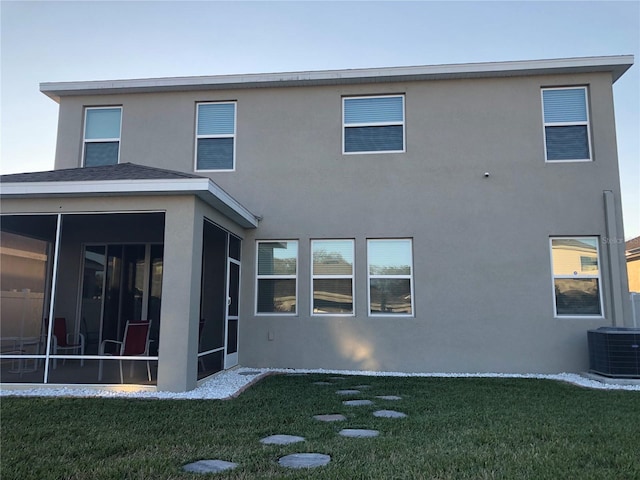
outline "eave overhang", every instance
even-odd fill
[[[103,180],[74,182],[69,181],[33,182],[0,182],[0,199],[44,198],[55,197],[82,197],[115,196],[188,195],[196,196],[209,205],[243,228],[256,228],[258,224],[258,218],[212,181],[207,178],[188,178],[184,179],[122,180]]]
[[[433,80],[523,76],[553,74],[568,74],[602,72],[610,72],[614,83],[635,63],[633,55],[586,57],[540,60],[472,63],[440,65],[313,71],[255,74],[179,77],[118,80],[66,82],[46,82],[40,84],[40,91],[58,102],[61,96],[145,93],[176,91],[213,90],[274,87],[312,86],[416,81]]]

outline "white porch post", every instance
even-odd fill
[[[196,200],[191,197],[165,213],[164,254],[158,372],[157,389],[161,391],[186,391],[196,388],[197,379],[198,327],[200,310],[201,267],[203,219],[196,206]]]
[[[58,266],[62,225],[62,214],[56,214],[56,231],[53,258],[53,267],[52,271],[48,318],[47,333],[45,356],[46,354],[43,383],[48,383],[49,367],[49,357],[51,353],[52,336],[54,320],[54,313],[58,271]]]

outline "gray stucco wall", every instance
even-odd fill
[[[197,101],[237,100],[237,139],[236,172],[212,173],[210,177],[251,211],[264,217],[256,231],[246,231],[243,246],[240,363],[247,366],[310,367],[420,371],[474,371],[541,372],[579,371],[587,368],[587,329],[630,321],[629,305],[623,305],[624,319],[612,319],[612,281],[619,281],[623,291],[627,291],[624,257],[619,240],[623,239],[611,81],[609,73],[458,80],[321,87],[279,88],[62,98],[56,168],[78,167],[81,155],[83,106],[123,105],[121,161],[193,172],[195,107]],[[605,316],[601,319],[554,319],[549,240],[551,236],[600,236]],[[341,96],[352,95],[405,93],[406,105],[406,154],[342,155]],[[412,237],[414,257],[415,318],[380,318],[367,316],[366,238]],[[540,87],[588,85],[594,162],[545,164]],[[310,312],[310,239],[355,238],[355,317],[311,317]],[[299,241],[297,317],[255,316],[255,243],[256,239],[294,239]],[[613,192],[619,238],[607,238],[603,196],[605,189]],[[609,248],[618,262],[621,278],[610,279]]]

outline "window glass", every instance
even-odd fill
[[[119,139],[121,126],[121,108],[95,108],[86,110],[86,116],[85,139],[89,140],[106,139]]]
[[[542,89],[543,113],[546,157],[547,161],[578,161],[590,160],[589,123],[587,101],[587,90],[583,87],[570,88]]]
[[[241,240],[233,235],[229,235],[229,257],[239,261],[241,260]]]
[[[119,142],[93,142],[91,143],[86,143],[84,156],[85,160],[85,166],[88,167],[112,165],[118,164]]]
[[[196,170],[234,170],[235,146],[236,105],[233,101],[224,103],[202,103],[197,105],[196,146]]]
[[[598,250],[597,239],[593,238],[552,238],[552,248],[554,275],[561,275],[580,276],[584,275],[591,276],[598,274]]]
[[[354,240],[312,240],[312,275],[313,286],[312,311],[313,315],[332,314],[353,314],[353,276],[354,254]]]
[[[353,247],[353,240],[314,240],[312,243],[313,257],[313,275],[351,275],[353,272],[353,260],[354,256]]]
[[[374,315],[387,314],[412,314],[411,282],[411,279],[379,278],[370,278],[370,313]]]
[[[286,313],[295,314],[297,310],[297,267],[298,241],[259,241],[257,245],[257,292],[256,309],[257,313]]]
[[[578,237],[576,238],[551,238],[551,245],[556,316],[601,316],[602,312],[600,290],[598,238],[586,238]]]
[[[119,161],[119,151],[122,109],[121,107],[98,107],[94,108],[87,108],[85,112],[84,146],[83,151],[83,162],[84,166],[88,167],[110,165],[116,165]]]
[[[233,135],[235,132],[235,104],[231,103],[215,103],[211,104],[202,104],[198,105],[198,135]]]
[[[411,239],[381,239],[379,240],[369,240],[367,253],[368,257],[369,291],[369,315],[413,315],[412,243]]]
[[[231,138],[202,138],[198,140],[197,150],[198,162],[198,170],[224,170],[233,168],[233,154],[234,140]]]
[[[410,275],[412,262],[411,255],[411,245],[409,240],[383,240],[375,241],[373,240],[369,242],[369,248],[368,252],[369,258],[369,273],[372,275],[388,275],[395,274]]]
[[[404,152],[404,96],[394,96],[364,97],[343,98],[343,153]]]

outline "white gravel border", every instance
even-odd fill
[[[204,382],[192,391],[177,393],[172,392],[140,391],[123,391],[103,389],[99,387],[86,388],[80,387],[40,387],[25,389],[0,389],[0,396],[47,396],[126,398],[159,399],[229,399],[239,394],[253,382],[267,375],[275,373],[302,374],[334,374],[346,376],[356,375],[363,376],[416,377],[471,378],[517,378],[546,379],[566,382],[583,387],[604,390],[617,390],[640,391],[640,385],[626,385],[605,383],[576,374],[571,373],[549,374],[510,374],[488,373],[413,373],[391,372],[356,371],[313,369],[296,369],[250,368],[241,367],[219,373]],[[253,375],[243,375],[242,372],[260,372]]]

